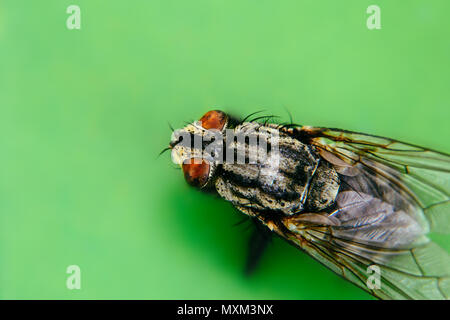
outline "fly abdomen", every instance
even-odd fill
[[[330,206],[334,203],[340,187],[340,182],[339,177],[333,166],[324,160],[321,160],[319,165],[311,181],[306,199],[305,206],[308,210],[312,212],[316,212],[324,209]]]

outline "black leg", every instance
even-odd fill
[[[272,238],[272,232],[265,226],[255,220],[251,220],[253,221],[254,229],[250,238],[249,241],[248,253],[244,271],[245,275],[249,275],[254,272],[265,250],[270,242]]]

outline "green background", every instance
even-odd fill
[[[0,299],[93,299],[97,298],[152,299],[242,299],[371,299],[369,295],[338,277],[304,254],[278,239],[270,246],[255,274],[247,279],[242,273],[249,232],[243,225],[232,227],[242,218],[227,202],[188,187],[167,153],[157,158],[170,139],[169,121],[175,128],[198,117],[211,108],[219,108],[242,116],[261,109],[288,120],[288,109],[297,123],[342,128],[386,136],[449,152],[450,80],[449,1],[364,1],[235,0],[145,1],[56,0],[50,1],[0,0]],[[382,30],[368,30],[366,9],[371,3],[381,6]],[[66,285],[66,268],[73,263],[81,268],[81,290],[67,290]],[[81,30],[68,30],[66,9],[72,3],[81,7]]]

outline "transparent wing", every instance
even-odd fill
[[[323,158],[332,163],[340,175],[341,187],[334,207],[326,212],[301,214],[295,217],[286,217],[283,222],[286,229],[278,233],[298,246],[337,273],[378,297],[394,299],[448,299],[450,295],[450,259],[448,253],[426,237],[430,231],[450,233],[450,208],[449,204],[450,184],[450,157],[445,154],[390,139],[335,129],[302,127],[288,130],[291,134],[317,147]],[[379,271],[379,286],[375,281],[378,275]]]
[[[450,156],[446,154],[409,144],[386,138],[336,129],[303,127],[297,131],[304,137],[308,137],[311,143],[324,152],[325,158],[330,155],[352,166],[360,164],[369,170],[373,170],[377,172],[397,188],[403,190],[422,209],[432,231],[450,234]]]
[[[450,290],[449,267],[450,262],[447,253],[433,242],[428,242],[410,249],[382,249],[349,240],[332,235],[332,228],[316,225],[307,227],[301,235],[296,232],[284,233],[284,237],[305,251],[314,258],[341,276],[377,297],[383,299],[431,299],[435,300],[448,299]]]

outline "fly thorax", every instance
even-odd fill
[[[323,178],[328,171],[323,173],[319,179],[313,179],[317,169],[322,167],[317,153],[312,147],[305,144],[280,132],[274,128],[251,123],[245,123],[235,128],[233,133],[235,137],[226,135],[226,152],[228,156],[222,165],[221,173],[217,178],[215,186],[220,195],[239,207],[248,209],[277,211],[283,214],[290,215],[301,212],[307,206],[315,206],[317,201],[308,202],[308,194],[311,184],[314,184],[314,197],[325,195],[328,199],[323,203],[328,204],[334,200],[333,193],[329,189],[334,189],[334,185],[328,188]]]

